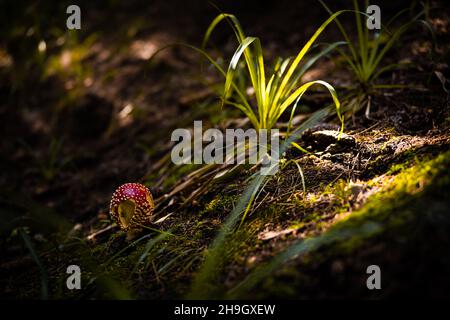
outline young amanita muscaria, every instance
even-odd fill
[[[148,188],[142,184],[134,183],[127,183],[120,186],[113,194],[110,205],[110,214],[114,221],[118,224],[121,229],[128,230],[140,228],[142,225],[146,225],[150,223],[152,219],[152,215],[154,208],[154,204],[152,196]]]

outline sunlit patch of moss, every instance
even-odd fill
[[[341,179],[326,187],[324,194],[332,194],[334,197],[334,202],[338,202],[341,206],[342,207],[346,207],[344,208],[349,209],[350,205],[349,204],[349,199],[352,194],[351,188],[349,186],[349,181],[345,179]]]
[[[236,231],[231,238],[229,244],[225,250],[225,254],[229,261],[237,261],[242,260],[242,258],[248,255],[256,239],[258,234],[262,229],[264,225],[265,221],[259,218],[258,218],[245,225],[238,229]]]
[[[205,213],[214,212],[219,208],[219,206],[221,198],[220,197],[216,197],[213,199],[205,205],[204,209],[200,212],[200,215],[204,215]]]
[[[397,163],[392,164],[391,166],[386,173],[388,175],[394,175],[399,173],[405,170],[413,165],[413,164],[421,161],[419,156],[417,155],[417,151],[415,150],[408,150],[402,153],[402,161]]]
[[[421,160],[417,159],[409,165],[405,163],[393,166],[391,172],[400,172],[392,179],[381,181],[381,191],[369,197],[366,203],[358,210],[344,217],[327,231],[324,235],[345,232],[352,234],[353,230],[355,235],[347,238],[345,241],[336,241],[334,251],[338,250],[342,253],[351,253],[357,248],[366,243],[367,239],[371,238],[390,229],[405,225],[417,218],[417,214],[424,214],[416,205],[408,205],[412,201],[417,201],[423,192],[433,193],[436,191],[426,191],[429,190],[444,190],[450,186],[450,176],[445,174],[450,166],[450,151],[433,159],[425,158]],[[359,235],[359,231],[363,229],[366,231]]]
[[[43,75],[45,79],[51,76],[56,76],[65,82],[66,89],[69,89],[65,98],[60,100],[59,108],[63,108],[71,105],[76,102],[85,91],[85,87],[90,85],[92,82],[92,71],[84,61],[91,51],[91,48],[97,38],[97,34],[93,34],[82,41],[78,38],[77,34],[73,32],[69,32],[65,38],[65,42],[61,51],[56,54],[49,55],[46,61],[46,67]]]
[[[316,191],[308,193],[305,197],[299,197],[295,196],[291,199],[295,204],[296,210],[302,212],[304,216],[301,222],[319,222],[322,220],[331,212],[341,213],[350,210],[351,204],[349,200],[352,193],[349,183],[346,179],[341,179],[333,183],[324,186],[320,186]]]
[[[305,216],[304,221],[307,222],[316,222],[320,221],[321,218],[322,220],[322,212],[320,211],[312,211]]]
[[[411,231],[417,233],[420,228],[420,233],[410,245],[412,251],[416,243],[422,243],[431,223],[436,228],[443,223],[442,232],[447,232],[449,224],[447,212],[448,202],[446,194],[450,186],[450,177],[447,172],[450,165],[450,151],[433,159],[427,158],[415,161],[410,168],[404,170],[392,179],[379,179],[382,186],[381,191],[371,195],[363,206],[354,212],[348,214],[320,235],[302,240],[293,244],[265,265],[259,266],[252,271],[236,290],[230,290],[230,297],[246,297],[243,293],[248,291],[255,283],[262,282],[261,286],[264,290],[253,290],[253,292],[263,292],[260,297],[266,297],[272,294],[278,295],[280,287],[288,284],[295,289],[293,293],[298,296],[298,289],[305,285],[305,280],[309,281],[308,273],[299,272],[298,265],[285,264],[295,258],[306,268],[299,268],[305,270],[310,267],[315,270],[334,257],[340,257],[361,254],[366,245],[376,245],[379,240],[398,242],[410,241]],[[273,273],[285,265],[281,273]],[[285,277],[294,270],[294,277]],[[430,206],[431,201],[434,205],[433,210]]]
[[[258,234],[263,231],[268,221],[272,221],[277,220],[280,216],[280,211],[276,204],[272,204],[260,212],[253,219],[249,219],[232,234],[226,247],[224,250],[224,263],[230,263],[228,264],[236,263],[241,264],[246,262],[246,260],[251,254],[255,247],[255,243],[259,242],[258,238]]]

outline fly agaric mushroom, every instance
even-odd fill
[[[120,186],[113,194],[110,205],[110,214],[114,221],[118,224],[121,229],[127,230],[140,228],[141,225],[149,224],[151,222],[151,218],[154,208],[154,204],[152,196],[148,188],[142,184],[134,183],[127,183]]]

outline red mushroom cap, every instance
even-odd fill
[[[137,228],[142,224],[147,224],[151,222],[151,217],[154,208],[154,204],[152,196],[148,188],[142,184],[134,183],[127,183],[120,186],[113,194],[110,205],[110,213],[112,217],[121,229]]]

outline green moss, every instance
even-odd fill
[[[305,222],[300,221],[296,220],[292,221],[288,228],[293,229],[300,229],[304,227],[305,226]]]
[[[168,189],[172,186],[176,184],[179,180],[195,170],[200,168],[201,165],[195,164],[184,164],[186,165],[177,166],[170,176],[168,176],[165,180],[164,178],[163,186]]]
[[[329,230],[329,232],[360,227],[369,221],[375,228],[376,232],[367,234],[371,237],[377,234],[385,231],[389,228],[393,228],[407,223],[416,218],[418,214],[423,214],[417,206],[409,206],[410,201],[414,201],[419,197],[425,197],[425,190],[428,193],[437,193],[448,188],[450,181],[448,170],[450,166],[450,151],[431,160],[428,158],[421,160],[416,159],[414,164],[409,168],[402,171],[391,181],[384,186],[381,191],[370,197],[361,209],[356,211],[339,222]],[[350,251],[362,244],[365,237],[352,237],[340,244],[340,248]],[[396,170],[401,170],[399,166],[395,166]],[[404,168],[405,164],[400,167]]]

